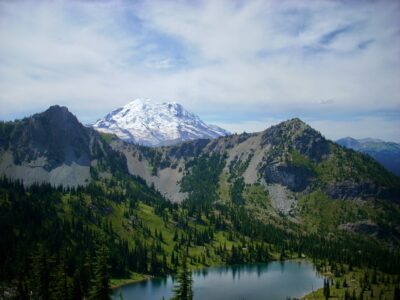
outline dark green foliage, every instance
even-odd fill
[[[13,137],[15,133],[15,129],[16,129],[19,123],[18,121],[12,122],[6,122],[0,121],[0,148],[4,148],[6,150],[9,148],[10,142]]]
[[[395,288],[394,293],[394,295],[393,300],[400,300],[400,283],[398,283]]]
[[[34,185],[25,189],[21,182],[0,178],[0,226],[1,230],[0,251],[0,282],[15,283],[16,298],[23,299],[31,292],[42,299],[83,299],[93,287],[94,276],[100,269],[92,267],[91,261],[95,261],[97,244],[97,238],[100,234],[104,236],[103,245],[109,249],[110,275],[123,277],[131,271],[148,273],[149,258],[147,247],[138,241],[134,249],[128,247],[128,243],[115,233],[108,217],[112,210],[110,201],[121,202],[128,196],[134,204],[138,196],[143,201],[158,207],[160,211],[170,206],[157,192],[135,181],[118,181],[119,186],[124,186],[127,192],[122,195],[113,192],[111,181],[107,189],[95,184],[75,189],[54,188],[48,184]],[[161,265],[162,269],[153,271],[158,275],[162,272],[169,272],[168,268]],[[65,205],[70,213],[66,214]],[[66,197],[69,201],[60,201]]]
[[[76,269],[73,276],[72,281],[70,295],[71,293],[71,300],[79,300],[83,299],[84,295],[83,291],[82,282],[80,271],[79,269]]]
[[[231,199],[234,204],[240,205],[244,204],[243,192],[244,190],[245,184],[243,178],[244,177],[239,177],[239,178],[233,181],[231,186],[230,189],[230,193]]]
[[[193,282],[191,272],[188,268],[187,263],[187,254],[183,256],[181,269],[179,271],[176,280],[177,278],[177,284],[174,289],[174,295],[173,300],[192,300],[193,298],[193,288],[192,286]]]
[[[186,165],[186,170],[189,170],[182,180],[181,187],[182,192],[188,192],[189,196],[186,202],[190,212],[196,210],[209,210],[213,202],[217,200],[217,193],[219,178],[221,172],[224,166],[225,158],[227,157],[215,154],[214,154],[210,156],[203,155],[189,161]]]
[[[189,264],[200,266],[217,262],[230,264],[266,262],[273,257],[284,259],[304,255],[320,262],[329,262],[334,275],[339,276],[344,273],[342,266],[374,268],[374,273],[362,279],[362,291],[370,291],[373,284],[378,281],[376,271],[398,273],[400,262],[398,248],[385,246],[365,236],[339,232],[332,233],[321,225],[315,233],[306,232],[301,225],[290,222],[284,217],[266,219],[257,212],[257,201],[248,200],[242,175],[249,165],[255,149],[250,149],[248,156],[234,157],[229,166],[228,182],[231,201],[219,201],[219,183],[227,156],[220,153],[219,144],[223,141],[227,150],[250,137],[246,134],[222,138],[217,141],[200,140],[166,148],[137,147],[140,159],[146,158],[151,165],[153,176],[164,167],[177,167],[175,159],[183,158],[186,163],[180,189],[190,196],[180,205],[168,202],[152,187],[148,187],[144,180],[128,175],[125,156],[110,147],[110,136],[99,134],[82,126],[65,108],[53,107],[44,113],[21,121],[0,124],[0,149],[12,149],[16,162],[29,161],[45,154],[51,167],[64,162],[69,152],[88,166],[93,158],[98,163],[91,167],[92,183],[85,187],[69,188],[53,187],[48,184],[35,184],[26,189],[20,181],[0,179],[0,287],[5,286],[15,299],[29,299],[31,294],[36,299],[110,299],[109,278],[126,278],[133,272],[158,276],[179,271],[176,299],[192,299]],[[368,157],[344,149],[327,140],[297,118],[269,129],[262,134],[263,142],[269,146],[260,164],[259,175],[279,183],[295,182],[291,191],[303,191],[305,197],[313,190],[340,197],[342,191],[355,190],[354,196],[366,191],[373,196],[377,190],[384,192],[398,189],[399,179],[391,175]],[[398,211],[387,206],[383,211],[390,230],[398,224]],[[332,283],[325,281],[323,294],[329,299]],[[337,225],[345,223],[341,218],[337,218]],[[162,230],[160,226],[170,227],[169,231]],[[157,219],[157,230],[151,218]],[[341,188],[336,188],[342,183],[348,184]],[[322,201],[320,196],[313,200]],[[348,285],[344,279],[343,288]]]
[[[332,270],[335,274],[340,271],[340,265],[375,267],[381,271],[396,273],[400,268],[399,253],[368,239],[344,233],[338,236],[303,233],[298,227],[286,228],[260,220],[242,205],[210,201],[207,205],[191,206],[190,202],[177,205],[164,200],[158,193],[138,180],[113,179],[74,189],[55,188],[45,184],[24,188],[20,181],[13,181],[3,178],[0,182],[0,226],[2,238],[0,242],[0,281],[15,287],[15,298],[22,299],[32,292],[44,299],[62,298],[67,296],[71,299],[81,299],[105,287],[102,291],[107,291],[106,285],[101,285],[110,277],[125,277],[132,271],[156,276],[178,271],[184,262],[179,256],[195,246],[206,246],[204,253],[189,256],[187,263],[206,265],[210,260],[210,250],[223,262],[231,264],[269,261],[272,253],[281,254],[282,259],[295,255],[304,254],[317,260],[328,260],[337,264]],[[110,219],[113,213],[113,205],[126,205],[126,214],[141,237],[134,237],[134,244],[130,243],[115,232]],[[169,226],[173,226],[171,238],[165,238],[159,228],[150,230],[144,222],[136,216],[137,203],[149,205],[162,220],[170,219]],[[232,247],[216,242],[215,235],[221,230],[233,243]],[[98,236],[103,236],[102,245],[109,251],[106,256],[98,247]],[[170,243],[171,252],[165,252],[166,243]],[[195,218],[189,213],[192,206]],[[365,283],[375,280],[373,275]],[[107,265],[111,266],[107,275]]]
[[[90,289],[88,300],[107,300],[111,299],[111,293],[109,273],[110,268],[108,264],[109,256],[109,252],[104,242],[101,242],[96,251],[96,258],[93,269],[93,277],[91,291]]]
[[[324,279],[323,293],[326,299],[328,299],[330,296],[330,283],[329,279]]]
[[[38,299],[49,300],[51,295],[50,290],[51,273],[53,266],[54,262],[47,249],[42,245],[38,245],[38,246],[32,257],[32,272],[31,281],[30,285],[32,289],[32,294],[34,298]]]
[[[53,279],[55,284],[51,292],[52,296],[52,299],[57,300],[57,299],[62,300],[68,300],[70,299],[69,294],[69,279],[67,271],[67,267],[65,261],[63,257],[61,257],[57,265],[53,275]]]
[[[372,196],[397,200],[400,194],[400,179],[391,173],[369,156],[342,147],[326,139],[318,132],[298,119],[292,119],[267,129],[263,134],[263,144],[272,146],[261,169],[267,181],[282,184],[294,191],[303,191],[307,188],[311,190],[321,189],[333,198],[349,198],[349,190],[351,190],[350,198]],[[293,174],[293,180],[287,180],[286,174]]]

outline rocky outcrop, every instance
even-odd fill
[[[177,145],[154,148],[127,144],[115,137],[115,142],[108,143],[95,131],[82,125],[65,107],[53,106],[44,112],[16,122],[0,123],[0,174],[4,174],[31,182],[35,180],[70,185],[88,184],[91,178],[90,174],[98,177],[106,171],[109,175],[117,172],[128,173],[142,177],[149,184],[154,184],[157,189],[168,198],[174,201],[182,201],[185,196],[180,187],[185,175],[189,173],[191,166],[190,161],[203,155],[207,156],[216,155],[223,158],[225,165],[223,169],[227,173],[229,180],[243,179],[246,184],[254,184],[258,182],[281,185],[292,193],[306,193],[319,188],[334,199],[343,199],[379,197],[399,200],[399,179],[387,172],[374,161],[351,150],[347,150],[327,140],[319,133],[299,119],[288,120],[259,133],[224,136],[213,140],[201,139],[187,142]],[[93,175],[89,170],[100,167],[105,168]]]
[[[71,164],[74,162],[80,165],[90,166],[90,160],[92,152],[90,148],[92,139],[94,138],[93,134],[78,121],[76,117],[69,112],[67,108],[58,106],[53,106],[44,112],[14,123],[12,133],[8,139],[8,149],[12,151],[15,164],[19,165],[25,162],[29,162],[34,161],[41,157],[46,157],[45,163],[42,167],[46,170],[49,171],[62,164]]]
[[[312,161],[317,162],[321,161],[329,155],[330,151],[330,142],[325,139],[320,133],[309,126],[297,118],[295,118],[290,120],[283,122],[264,131],[263,136],[263,145],[271,144],[282,150],[289,150],[294,149],[303,155],[307,157]]]
[[[350,199],[359,198],[363,199],[378,198],[376,197],[389,199],[395,201],[400,201],[400,194],[398,189],[393,188],[389,188],[382,186],[369,182],[358,183],[353,181],[346,181],[342,182],[337,182],[326,187],[326,192],[331,198],[336,199]]]
[[[365,221],[361,221],[353,223],[348,223],[340,225],[339,228],[355,233],[362,235],[366,235],[370,236],[379,240],[386,240],[393,244],[400,245],[400,235],[398,230],[394,230],[389,228],[386,228],[371,221],[367,220]]]
[[[301,167],[296,167],[288,165],[284,163],[277,163],[279,164],[267,165],[262,169],[263,175],[264,180],[268,183],[275,183],[280,184],[287,187],[291,190],[295,192],[300,192],[305,190],[309,185],[312,179],[314,174],[309,170],[305,168]]]
[[[54,185],[76,186],[88,184],[91,180],[91,167],[101,160],[103,166],[115,172],[127,172],[125,158],[119,153],[114,151],[101,137],[99,133],[82,125],[74,115],[65,107],[61,107],[56,105],[43,112],[15,122],[0,123],[0,174],[23,180],[28,185],[37,182],[48,182]]]

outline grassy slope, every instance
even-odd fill
[[[319,190],[309,194],[300,196],[298,202],[298,214],[307,230],[311,232],[329,232],[336,231],[338,225],[349,222],[353,222],[367,219],[375,214],[369,202],[349,200],[333,200],[331,199]]]
[[[363,290],[363,299],[385,299],[389,300],[393,299],[395,285],[398,284],[399,277],[395,275],[390,275],[380,272],[376,272],[376,281],[374,281],[374,270],[370,269],[358,269],[356,268],[350,271],[347,266],[342,266],[345,270],[344,274],[336,275],[332,274],[329,266],[323,268],[322,273],[330,279],[330,295],[329,299],[344,299],[346,290],[351,297],[354,293],[358,300],[360,298],[360,294]],[[303,297],[304,300],[310,299],[321,300],[325,300],[324,289],[323,288],[310,293]]]

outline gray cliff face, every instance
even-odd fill
[[[336,199],[350,199],[359,198],[364,199],[375,198],[377,197],[391,199],[398,202],[398,194],[386,187],[378,185],[374,183],[370,182],[366,182],[360,183],[349,181],[338,182],[327,187],[326,192],[331,198]]]
[[[76,186],[88,184],[91,180],[90,168],[98,160],[108,156],[108,152],[114,152],[101,138],[99,134],[92,129],[84,127],[66,107],[52,106],[46,111],[21,120],[13,122],[1,123],[0,142],[0,174],[15,178],[22,179],[28,185],[37,182],[48,182],[54,185]],[[115,153],[118,160],[119,155]]]
[[[216,155],[223,157],[224,163],[223,173],[231,180],[241,178],[248,185],[259,183],[264,184],[267,190],[272,184],[282,192],[272,194],[280,195],[273,203],[279,204],[280,199],[294,199],[289,193],[306,193],[319,189],[333,199],[367,199],[373,197],[387,197],[398,200],[399,179],[387,172],[374,161],[363,155],[343,148],[330,141],[299,119],[288,120],[258,133],[225,136],[215,139],[200,139],[176,145],[152,148],[125,143],[116,137],[112,138],[107,142],[94,130],[83,126],[65,107],[53,106],[44,112],[19,121],[0,123],[0,173],[11,177],[23,179],[26,184],[43,181],[58,184],[77,186],[89,183],[92,178],[91,168],[103,167],[97,174],[121,172],[133,174],[143,178],[149,185],[153,185],[170,200],[179,202],[185,199],[185,193],[181,192],[181,180],[190,172],[194,158]],[[290,200],[287,205],[280,205],[286,208],[293,206],[294,202]],[[283,197],[287,190],[288,196]]]
[[[225,157],[225,167],[223,171],[227,178],[234,178],[243,177],[245,184],[263,183],[268,190],[270,186],[281,186],[280,191],[285,191],[272,195],[282,195],[272,202],[289,211],[294,201],[286,201],[291,205],[279,204],[280,199],[292,199],[289,193],[306,193],[319,189],[333,199],[368,199],[372,197],[386,197],[396,200],[398,195],[396,187],[396,178],[381,168],[376,162],[350,150],[345,149],[326,139],[319,133],[299,119],[293,119],[279,124],[259,133],[234,135],[211,140],[198,140],[167,147],[153,148],[139,147],[134,145],[124,146],[124,152],[130,164],[130,172],[139,176],[143,176],[149,184],[153,184],[162,193],[166,194],[169,199],[180,202],[185,197],[179,192],[182,178],[190,170],[193,159],[200,156],[220,155]],[[114,144],[115,149],[121,147]],[[170,186],[174,186],[174,193]]]
[[[45,170],[49,171],[65,163],[69,165],[74,162],[79,165],[84,166],[90,166],[90,161],[92,154],[90,147],[91,141],[94,138],[88,130],[64,107],[57,106],[53,106],[44,112],[18,122],[14,132],[9,141],[9,149],[13,152],[15,163],[20,164],[23,162],[30,162],[36,160],[41,157],[46,157],[46,163],[42,166]]]
[[[262,169],[262,173],[264,180],[268,183],[278,183],[289,188],[291,190],[295,192],[301,192],[305,190],[310,184],[313,176],[312,172],[305,168],[292,166],[280,163],[280,164],[267,165]]]

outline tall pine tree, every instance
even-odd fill
[[[96,260],[94,266],[94,277],[92,282],[92,286],[89,295],[89,300],[111,300],[110,296],[112,291],[111,292],[109,273],[109,268],[108,261],[109,253],[108,249],[103,241],[98,248],[96,252]]]
[[[174,295],[173,300],[192,300],[193,298],[193,293],[192,286],[193,282],[191,272],[188,268],[187,263],[187,254],[186,252],[182,260],[182,265],[177,277],[177,284],[174,289]]]

